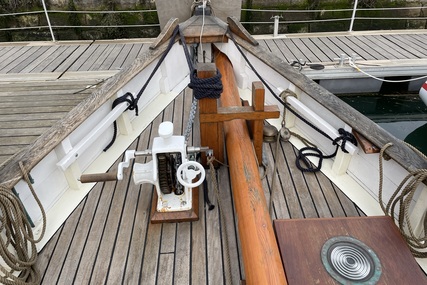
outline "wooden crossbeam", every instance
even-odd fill
[[[242,106],[222,107],[218,107],[218,112],[214,114],[200,114],[200,122],[202,123],[217,122],[222,121],[220,122],[228,121],[236,119],[255,120],[262,120],[272,118],[278,118],[280,114],[279,108],[275,105],[267,105],[263,111],[255,111],[253,106]]]
[[[221,135],[221,142],[218,142],[218,123],[222,126],[222,122],[238,119],[243,119],[249,121],[249,130],[252,138],[255,152],[260,166],[262,162],[263,125],[263,120],[273,118],[278,118],[280,115],[280,111],[277,105],[264,105],[265,97],[265,91],[261,82],[252,82],[252,106],[238,106],[218,107],[216,100],[210,99],[202,99],[201,101],[199,117],[201,125],[202,145],[206,145],[214,150],[214,154],[223,149],[223,140]],[[210,136],[212,137],[209,142],[207,141]],[[205,106],[205,104],[209,104],[212,106]]]

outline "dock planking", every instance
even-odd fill
[[[31,76],[25,76],[25,81],[0,81],[0,165],[4,163],[7,159],[33,142],[39,136],[46,131],[90,94],[94,88],[86,88],[91,85],[95,86],[100,81],[94,79],[86,78],[79,80],[56,80],[50,81],[38,80],[30,81]]]

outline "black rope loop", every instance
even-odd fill
[[[199,100],[205,98],[209,98],[218,99],[223,91],[223,87],[221,79],[221,74],[218,70],[215,76],[208,78],[197,78],[197,70],[193,70],[190,74],[190,82],[188,85],[189,88],[193,89],[193,94],[195,98]]]
[[[340,135],[340,136],[334,139],[333,141],[333,145],[337,145],[338,147],[338,143],[341,142],[341,149],[344,153],[348,153],[348,152],[345,148],[346,143],[347,141],[357,146],[357,141],[353,134],[349,132],[348,132],[342,128],[339,128],[338,131]]]
[[[303,172],[315,172],[320,171],[322,165],[323,159],[324,158],[322,153],[318,148],[314,147],[304,147],[299,150],[296,160],[296,164],[297,168]],[[317,166],[311,163],[308,159],[309,156],[319,158],[319,161]],[[300,163],[304,163],[304,166]]]
[[[117,98],[113,101],[112,108],[113,109],[120,104],[125,102],[129,104],[125,111],[128,110],[135,110],[136,116],[138,116],[138,107],[136,98],[134,97],[132,93],[128,92],[123,95]],[[117,133],[117,123],[118,122],[114,121],[113,126],[113,136],[110,142],[103,150],[105,152],[113,145],[116,139]]]

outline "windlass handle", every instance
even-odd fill
[[[116,173],[112,172],[108,172],[110,173],[103,173],[85,174],[81,175],[80,180],[81,183],[104,182],[102,181],[113,181],[117,180],[117,176]]]

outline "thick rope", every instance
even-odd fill
[[[409,208],[418,187],[423,181],[427,179],[427,169],[419,169],[411,172],[404,178],[395,191],[386,205],[384,205],[383,198],[383,161],[382,159],[387,148],[393,145],[392,143],[388,143],[381,148],[379,159],[379,170],[380,174],[379,185],[379,202],[384,214],[392,217],[394,221],[397,221],[397,224],[402,236],[408,244],[413,256],[421,258],[427,258],[427,231],[426,233],[427,225],[427,214],[425,213],[423,224],[423,237],[419,237],[414,233],[410,218]],[[399,208],[397,218],[395,215],[397,205]]]
[[[37,251],[36,244],[43,238],[46,227],[46,215],[42,205],[33,188],[27,173],[24,168],[21,161],[19,164],[24,178],[28,185],[33,196],[41,211],[43,222],[41,234],[39,238],[35,240],[30,223],[27,218],[24,206],[20,200],[10,189],[0,186],[0,220],[1,226],[0,230],[2,234],[0,240],[0,255],[7,267],[0,266],[0,280],[1,284],[12,285],[34,285],[40,283],[40,275],[35,266],[37,255]],[[19,277],[14,276],[12,272],[20,272]]]
[[[350,133],[341,128],[338,131],[340,136],[332,140],[332,144],[336,146],[335,150],[332,154],[328,155],[324,155],[317,147],[313,146],[308,146],[300,149],[297,156],[296,161],[296,165],[298,169],[304,172],[315,172],[320,171],[322,166],[323,160],[335,157],[337,153],[339,148],[345,153],[349,153],[345,148],[346,143],[350,142],[357,146],[357,141],[354,136]],[[313,165],[308,159],[310,156],[319,158],[317,165]],[[302,162],[306,165],[304,166],[300,163]],[[341,145],[337,144],[341,141]]]
[[[220,197],[219,188],[217,182],[216,173],[213,162],[216,160],[213,156],[210,156],[206,159],[210,169],[210,175],[212,179],[214,186],[215,193],[220,214],[220,219],[224,229],[222,232],[222,240],[224,241],[224,245],[226,264],[225,272],[226,278],[226,284],[232,284],[232,275],[231,262],[229,242],[227,225],[224,213],[224,208],[222,201]]]

